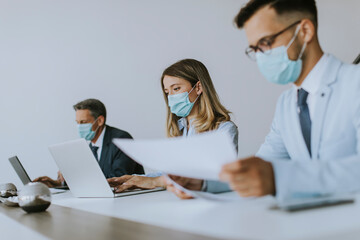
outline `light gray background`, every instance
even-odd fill
[[[244,53],[247,42],[244,32],[237,30],[231,22],[245,0],[129,0],[67,1],[35,0],[30,1],[0,0],[0,79],[1,83],[0,106],[1,117],[0,164],[0,182],[12,182],[21,185],[8,161],[9,156],[18,155],[32,178],[42,175],[56,176],[57,168],[48,151],[47,146],[71,139],[77,138],[75,115],[71,105],[86,98],[98,98],[104,102],[108,111],[108,124],[128,131],[136,138],[165,138],[165,108],[159,79],[163,70],[169,65],[182,58],[194,58],[203,62],[208,68],[223,104],[233,112],[233,120],[239,127],[239,156],[247,156],[255,153],[269,130],[277,97],[286,87],[271,85],[259,73],[255,63],[248,60]],[[323,49],[350,63],[360,51],[359,46],[360,2],[356,0],[319,0],[319,33]],[[176,154],[190,154],[180,149]]]

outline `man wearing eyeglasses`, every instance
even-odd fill
[[[319,43],[317,32],[318,25],[316,4],[314,0],[251,0],[240,11],[234,21],[240,29],[244,28],[250,45],[246,50],[246,54],[256,62],[260,71],[268,81],[278,84],[292,84],[291,88],[283,93],[279,98],[270,132],[255,157],[242,159],[224,166],[220,175],[221,179],[229,183],[232,189],[245,197],[273,194],[280,200],[299,197],[312,197],[347,192],[360,191],[360,66],[346,64],[329,54],[324,53]]]

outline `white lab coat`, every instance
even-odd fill
[[[330,55],[330,59],[326,65],[326,75],[321,81],[321,86],[316,96],[315,112],[312,118],[311,143],[312,155],[311,158],[302,135],[297,108],[297,93],[295,87],[286,91],[280,96],[277,104],[276,111],[270,132],[257,154],[257,156],[273,163],[276,186],[276,197],[281,201],[296,197],[308,197],[339,193],[360,191],[360,66],[347,64]]]

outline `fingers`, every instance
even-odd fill
[[[39,178],[35,178],[33,181],[33,182],[37,182],[42,181],[43,178],[46,178],[44,177],[37,177]]]
[[[107,179],[108,182],[112,187],[120,185],[124,183],[133,177],[135,176],[129,175],[123,175],[125,176],[111,178]]]
[[[259,187],[253,182],[248,182],[244,183],[240,182],[242,183],[234,183],[230,184],[231,189],[232,189],[238,193],[239,195],[243,197],[256,196],[258,195]]]
[[[115,193],[120,193],[124,191],[135,187],[136,186],[130,185],[121,185],[116,188],[115,189]]]
[[[172,192],[178,197],[182,199],[192,199],[193,197],[176,188],[172,185],[168,185],[167,188],[168,191]]]
[[[157,181],[161,181],[161,179],[149,177],[139,176],[124,176],[126,177],[122,177],[114,179],[109,179],[108,181],[110,185],[111,186],[115,187],[121,191],[125,190],[126,189],[132,188],[151,189],[157,187]]]
[[[267,162],[262,159],[255,157],[251,157],[246,159],[240,160],[236,162],[225,165],[222,170],[219,176],[221,180],[229,183],[230,187],[244,197],[255,196],[261,196],[269,194],[274,194],[276,190],[274,177],[273,170],[271,163]]]
[[[241,160],[236,161],[231,163],[226,164],[223,166],[222,171],[239,171],[243,169],[241,168],[245,167],[243,165],[243,161]]]
[[[40,181],[40,177],[33,179],[32,182],[39,182]]]
[[[262,196],[264,195],[262,191],[259,187],[253,186],[255,187],[251,187],[243,188],[244,189],[237,188],[235,191],[242,197],[257,197]]]
[[[49,187],[50,188],[54,187],[56,186],[52,183],[47,181],[43,181],[40,183],[42,183]]]
[[[65,180],[61,172],[59,170],[58,175],[58,180],[61,182],[65,182]]]
[[[117,182],[116,178],[117,179],[116,177],[114,178],[107,179],[108,182],[111,187],[115,187],[115,186],[119,185]]]
[[[172,175],[168,175],[171,180],[172,180],[178,184],[186,188],[188,184],[191,180],[192,180],[194,179],[178,176]],[[167,181],[167,185],[171,185],[172,183],[169,181]]]
[[[226,171],[222,171],[219,176],[220,180],[227,182],[238,182],[245,181],[247,178],[247,172],[240,172]]]
[[[169,178],[172,180],[166,179],[165,180],[166,185],[173,185],[173,181],[174,182],[183,187],[189,190],[191,190],[200,191],[203,185],[204,180],[200,179],[191,178],[169,175]]]
[[[174,175],[168,175],[170,179],[182,186],[183,186],[187,183],[184,182],[186,182],[186,178]],[[170,183],[171,185],[171,181],[167,181],[169,185]]]
[[[242,197],[253,197],[254,195],[251,190],[252,189],[247,189],[240,191],[235,191]]]
[[[52,187],[54,187],[54,184],[51,182],[47,180],[43,180],[38,178],[36,180],[35,178],[33,182],[38,182],[42,183],[51,188]]]
[[[254,161],[256,161],[261,160],[258,158],[253,156],[251,157],[246,158],[227,164],[225,164],[222,169],[222,171],[224,171],[237,172],[246,170],[249,166],[250,165],[254,163]]]
[[[169,177],[170,178],[175,181],[182,179],[183,177],[175,175],[168,174],[170,175],[168,175]]]
[[[241,174],[248,172],[252,167],[258,163],[260,159],[256,157],[248,157],[250,158],[241,159],[237,161],[227,164],[224,165],[219,176],[222,181],[230,182],[231,181],[242,181],[245,177]]]
[[[41,182],[50,181],[54,181],[52,179],[46,176],[41,176],[43,177],[39,177],[33,180],[33,182]]]

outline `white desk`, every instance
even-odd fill
[[[45,240],[49,239],[45,237],[41,235],[35,231],[25,226],[6,216],[1,213],[0,214],[0,239],[32,239],[41,240]]]
[[[240,239],[324,239],[328,240],[335,239],[360,239],[360,194],[356,203],[291,213],[271,209],[276,201],[271,197],[248,201],[230,202],[211,202],[199,199],[191,200],[181,200],[169,192],[165,191],[112,199],[73,198],[70,192],[53,196],[53,204],[113,217],[126,219],[181,231],[219,238]]]

